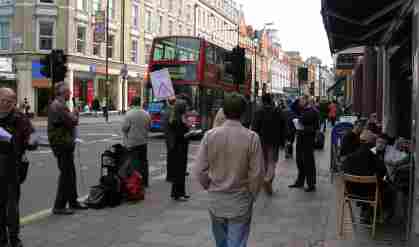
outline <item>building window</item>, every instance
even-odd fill
[[[192,35],[192,31],[189,27],[187,30],[187,34],[190,35]]]
[[[54,0],[41,0],[38,2],[43,3],[54,3]]]
[[[49,50],[53,49],[54,37],[54,23],[50,21],[40,21],[39,24],[39,49],[42,50]]]
[[[112,58],[113,57],[114,49],[114,35],[109,35],[108,37],[107,54],[109,58]]]
[[[169,21],[168,26],[168,31],[169,35],[172,35],[173,33],[173,21]]]
[[[101,0],[93,0],[92,5],[94,14],[95,13],[99,11],[101,11]]]
[[[147,10],[145,16],[145,29],[147,32],[151,32],[153,30],[151,30],[152,28],[151,11]]]
[[[187,15],[187,20],[190,21],[192,20],[192,15],[191,14],[192,10],[191,5],[189,5],[187,6],[187,10],[186,17]]]
[[[135,29],[138,29],[139,25],[139,6],[137,4],[133,4],[132,7],[132,24]]]
[[[173,11],[173,0],[168,0],[169,2],[168,7],[169,11]]]
[[[179,4],[178,9],[179,16],[182,16],[183,4],[183,0],[179,0]]]
[[[131,61],[134,63],[138,63],[138,41],[136,40],[132,40],[131,53]]]
[[[162,27],[163,17],[161,16],[159,16],[157,20],[157,28],[156,28],[158,32],[158,34],[162,34]]]
[[[10,32],[9,30],[10,26],[9,22],[4,22],[0,21],[0,50],[8,50],[9,48],[9,38]]]
[[[12,0],[0,0],[0,5],[11,4],[12,2]]]
[[[93,55],[96,56],[101,56],[101,43],[99,42],[95,42],[95,38],[93,41]]]
[[[87,0],[77,0],[77,10],[81,11],[85,11],[86,13],[87,9]]]
[[[108,5],[109,11],[109,18],[113,19],[111,18],[113,18],[115,13],[114,12],[114,0],[109,0],[109,7]]]
[[[148,64],[149,62],[150,56],[151,46],[150,44],[146,44],[145,47],[145,63]]]
[[[76,51],[79,53],[85,53],[86,43],[86,27],[84,26],[79,26],[81,25],[77,26],[77,32],[76,47]]]

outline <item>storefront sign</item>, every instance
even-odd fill
[[[156,71],[155,71],[150,74],[153,91],[154,94],[157,99],[161,100],[166,99],[170,97],[175,95],[172,82],[170,76],[168,68]]]
[[[13,68],[12,63],[13,63],[12,58],[8,57],[0,57],[0,72],[6,72],[11,73],[13,72]]]

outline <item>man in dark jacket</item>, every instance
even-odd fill
[[[2,131],[0,138],[0,247],[4,247],[8,246],[15,247],[23,246],[19,237],[20,229],[19,205],[20,193],[20,183],[23,182],[27,167],[23,161],[23,157],[26,150],[36,148],[35,140],[31,136],[34,130],[30,121],[26,115],[20,112],[15,108],[16,100],[16,95],[12,89],[6,88],[0,88],[0,127]]]
[[[299,100],[299,108],[300,116],[293,120],[298,127],[296,127],[297,131],[296,160],[297,161],[298,175],[297,179],[295,183],[289,186],[291,188],[298,188],[303,187],[306,181],[308,187],[304,190],[307,192],[311,192],[315,191],[316,179],[316,173],[314,153],[314,144],[316,132],[319,128],[319,114],[317,110],[309,103],[310,100],[308,96],[302,96]]]
[[[280,109],[275,107],[273,103],[272,96],[269,94],[265,94],[262,98],[263,107],[256,112],[252,126],[252,129],[259,135],[261,142],[264,156],[265,170],[266,174],[265,175],[264,186],[266,191],[268,195],[272,195],[273,191],[272,184],[275,176],[276,164],[278,160],[279,150],[279,146],[284,146],[286,133],[284,133],[285,129],[284,123],[282,118]]]
[[[78,113],[77,109],[73,114],[66,105],[66,101],[70,99],[71,92],[68,86],[64,82],[60,82],[55,85],[55,99],[50,105],[48,111],[48,139],[53,153],[57,160],[60,174],[59,177],[57,194],[53,210],[53,214],[59,214],[64,215],[73,214],[75,210],[87,209],[88,208],[77,201],[78,196],[77,192],[76,177],[74,158],[75,143],[78,121]],[[70,208],[66,208],[67,203],[69,204]]]

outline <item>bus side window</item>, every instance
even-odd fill
[[[215,64],[215,59],[214,55],[215,51],[214,47],[210,44],[209,43],[206,49],[206,63],[209,64]]]

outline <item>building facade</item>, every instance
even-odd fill
[[[288,57],[290,73],[289,77],[290,79],[290,87],[296,89],[300,88],[299,87],[298,72],[298,68],[303,66],[304,64],[304,62],[299,52],[297,51],[288,51],[286,53]]]

